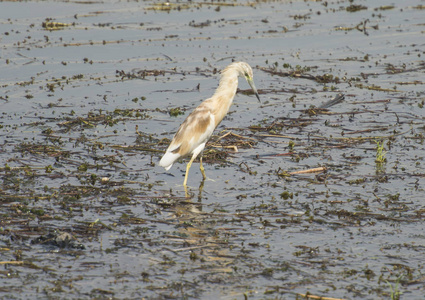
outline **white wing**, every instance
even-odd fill
[[[168,170],[171,168],[174,162],[181,157],[191,154],[197,156],[204,148],[206,143],[211,136],[215,128],[215,118],[209,109],[206,109],[202,104],[192,112],[181,125],[161,160],[158,164]]]

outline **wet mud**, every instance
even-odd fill
[[[0,299],[373,299],[422,299],[425,292],[424,263],[425,118],[424,4],[411,0],[389,4],[385,1],[275,1],[197,2],[3,1],[0,5],[0,248]],[[203,161],[207,178],[204,182],[196,160],[189,176],[188,198],[182,186],[187,160],[178,161],[168,172],[156,165],[183,119],[203,100],[212,95],[218,83],[219,71],[235,60],[247,61],[253,68],[254,78],[262,103],[258,102],[242,79],[233,106],[205,148]]]

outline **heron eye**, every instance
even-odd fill
[[[245,77],[249,77],[248,73],[246,71],[244,74]]]

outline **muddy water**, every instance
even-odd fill
[[[179,3],[99,1],[0,2],[0,109],[1,297],[18,299],[69,298],[154,298],[293,299],[309,296],[350,299],[397,299],[402,292],[402,298],[422,299],[424,292],[424,170],[424,7],[422,1],[406,1],[390,4],[386,1],[339,1],[183,2]],[[246,92],[249,84],[241,81],[234,105],[208,145],[204,157],[207,179],[204,183],[196,162],[192,167],[189,179],[190,198],[186,198],[182,185],[186,161],[177,162],[168,173],[156,165],[176,129],[192,109],[215,91],[219,71],[234,60],[247,61],[253,68],[262,103]],[[341,92],[346,100],[324,110],[318,108]]]

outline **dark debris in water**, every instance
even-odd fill
[[[40,236],[31,240],[31,244],[35,245],[40,244],[38,245],[51,246],[61,248],[67,248],[84,250],[85,246],[82,244],[72,235],[70,233],[57,230],[52,232],[45,235]]]
[[[48,19],[44,22],[42,22],[42,28],[52,31],[55,30],[60,30],[70,26],[74,26],[76,25],[75,22],[71,23],[54,22],[54,21]]]
[[[80,12],[72,17],[39,18],[36,13],[27,19],[11,17],[2,23],[2,59],[0,139],[0,227],[1,279],[0,298],[64,298],[195,299],[210,298],[397,299],[397,290],[414,299],[423,297],[423,245],[425,133],[424,125],[423,50],[416,37],[421,36],[421,25],[415,24],[423,7],[402,4],[366,8],[351,1],[261,2],[124,3],[104,3],[105,10],[93,10],[96,1],[66,4]],[[181,159],[167,173],[156,164],[186,114],[214,89],[220,69],[233,60],[245,59],[251,64],[262,101],[259,105],[242,81],[234,105],[203,150],[207,179],[202,181],[196,161],[190,172],[188,194],[181,185],[187,160]],[[50,5],[49,0],[33,7]],[[134,17],[142,10],[144,18]],[[192,18],[181,18],[181,11]],[[304,47],[290,41],[303,42]]]
[[[185,73],[183,72],[178,72],[174,69],[175,70],[155,70],[157,69],[150,70],[146,69],[142,70],[138,69],[134,69],[128,72],[127,72],[123,70],[117,70],[116,72],[117,76],[121,77],[122,80],[127,79],[135,79],[133,78],[141,79],[145,79],[148,77],[155,77],[169,75],[177,75],[175,74],[185,75]]]
[[[331,74],[314,75],[307,72],[314,68],[310,67],[305,67],[303,68],[299,66],[293,67],[289,65],[285,65],[283,67],[291,69],[288,71],[284,71],[278,70],[274,68],[259,68],[263,71],[276,76],[285,77],[292,77],[312,80],[321,83],[333,83],[337,84],[341,82],[340,78]]]

